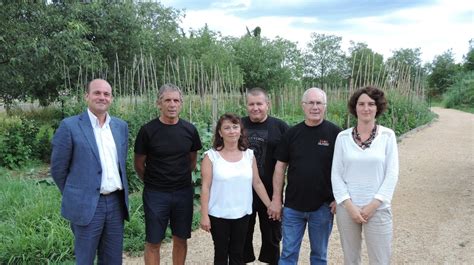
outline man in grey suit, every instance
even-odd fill
[[[108,110],[113,99],[111,86],[107,81],[100,79],[95,79],[88,84],[85,97],[88,107],[86,111],[81,114],[64,119],[57,130],[52,141],[51,174],[62,195],[62,201],[61,212],[64,218],[70,221],[74,239],[74,251],[77,264],[92,264],[97,254],[99,264],[121,264],[123,243],[124,219],[128,219],[128,184],[126,174],[126,162],[128,147],[128,127],[127,123],[108,114]]]

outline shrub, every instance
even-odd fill
[[[12,116],[14,117],[2,118],[0,125],[0,165],[9,168],[17,168],[22,166],[32,158],[33,150],[31,143],[33,144],[37,130],[34,124],[34,121],[29,121],[16,116]]]
[[[36,132],[35,140],[33,144],[33,150],[34,156],[44,162],[48,163],[50,162],[51,150],[52,146],[51,145],[51,141],[54,134],[54,128],[49,124],[44,124],[39,127],[37,134]]]
[[[447,92],[443,96],[444,99],[443,104],[448,108],[459,108],[463,109],[468,108],[473,108],[474,104],[474,71],[470,71],[472,72],[467,72],[459,76],[458,77],[455,82],[452,86],[448,88]]]

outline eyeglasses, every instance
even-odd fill
[[[302,103],[306,105],[312,106],[321,107],[326,105],[327,104],[319,101],[311,101],[307,102],[303,101]]]

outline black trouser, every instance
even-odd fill
[[[280,242],[282,238],[281,225],[281,221],[274,221],[268,218],[267,209],[263,207],[258,207],[250,216],[249,224],[246,239],[244,250],[244,260],[246,263],[253,262],[255,258],[253,246],[253,236],[257,213],[258,213],[261,235],[262,247],[261,245],[260,254],[258,260],[264,262],[271,264],[277,264],[280,256]]]
[[[239,265],[243,264],[243,250],[245,241],[246,233],[248,227],[249,215],[245,215],[244,217],[237,219],[227,219],[210,216],[212,238],[214,242],[214,264],[219,265],[225,265],[229,264],[234,265]]]

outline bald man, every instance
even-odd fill
[[[61,213],[71,224],[72,231],[74,235],[74,251],[76,259],[76,264],[93,264],[96,256],[98,264],[122,264],[122,259],[124,220],[128,218],[128,184],[126,174],[126,162],[128,147],[128,127],[127,123],[108,114],[108,110],[113,100],[111,85],[103,79],[95,79],[88,84],[84,99],[87,103],[87,110],[81,114],[64,119],[57,130],[52,141],[51,174],[62,195]]]

